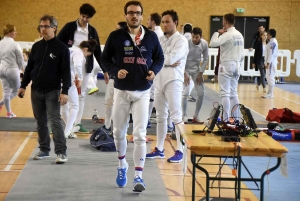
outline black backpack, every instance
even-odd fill
[[[110,132],[109,132],[105,129],[102,128],[104,127],[99,127],[101,128],[96,129],[90,138],[90,144],[95,148],[101,151],[116,151],[116,148],[114,143],[114,139]]]

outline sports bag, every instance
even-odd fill
[[[104,127],[99,127],[101,128],[96,129],[92,135],[91,134],[90,140],[90,144],[95,148],[101,151],[116,151],[116,148],[114,143],[114,139],[112,135],[106,130],[102,128]]]
[[[266,120],[271,121],[275,121],[279,123],[300,123],[300,113],[294,112],[287,108],[277,109],[278,108],[273,108],[271,111],[270,109],[266,118]]]

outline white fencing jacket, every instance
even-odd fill
[[[20,45],[16,42],[15,42],[13,38],[5,36],[0,42],[0,68],[17,68],[22,69],[23,67],[23,58],[22,51]]]
[[[265,64],[265,66],[268,62],[270,65],[271,66],[277,66],[278,60],[277,62],[278,47],[278,43],[276,39],[277,38],[271,38],[269,42],[266,46]]]
[[[70,49],[69,47],[70,53],[70,62],[71,76],[71,80],[72,86],[74,83],[76,73],[78,76],[78,80],[82,80],[83,79],[83,75],[82,73],[84,66],[85,68],[86,59],[84,56],[83,51],[79,48],[73,45]]]
[[[171,81],[176,80],[184,81],[184,73],[186,62],[187,56],[189,51],[188,42],[186,38],[177,31],[173,35],[168,38],[165,35],[159,38],[160,43],[164,54],[164,65],[157,75],[156,76],[154,80],[154,86],[160,89],[163,89],[166,84]],[[180,64],[176,67],[169,66],[177,62],[178,61],[180,61]]]
[[[227,29],[227,32],[226,32],[219,36],[219,33],[217,32],[214,33],[211,39],[210,44],[211,47],[219,47],[220,45],[220,64],[226,62],[237,62],[241,63],[244,59],[243,53],[244,49],[244,39],[242,34],[233,27]]]
[[[188,40],[189,48],[189,52],[187,58],[186,67],[185,65],[185,70],[189,75],[192,74],[202,72],[202,73],[205,71],[207,63],[208,63],[209,59],[209,52],[207,40],[201,39],[199,44],[197,45],[196,45],[191,41],[193,40]],[[200,67],[201,58],[203,54],[203,59],[202,64]]]

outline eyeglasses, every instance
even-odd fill
[[[141,16],[142,14],[142,12],[140,11],[135,11],[137,12],[132,11],[128,11],[127,14],[131,16],[134,16],[135,13],[137,16]]]
[[[50,25],[39,25],[39,27],[40,29],[45,28],[45,29],[52,28]]]

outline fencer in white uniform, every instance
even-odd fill
[[[22,69],[23,61],[22,51],[20,46],[17,42],[13,41],[17,34],[16,29],[14,25],[7,24],[4,28],[3,32],[4,38],[0,42],[0,78],[2,83],[3,91],[3,97],[0,103],[0,111],[3,105],[5,105],[7,112],[6,117],[11,118],[16,116],[11,109],[10,101],[17,95],[20,84],[20,70]]]
[[[149,17],[147,23],[147,28],[155,32],[158,37],[159,38],[163,36],[164,34],[160,26],[161,22],[161,16],[157,13],[151,13]],[[149,111],[149,116],[148,121],[147,128],[150,128],[151,126],[150,118],[151,116],[154,105],[154,86],[152,85],[150,90],[150,94]]]
[[[275,80],[276,73],[278,61],[277,62],[278,47],[278,43],[275,37],[276,37],[276,31],[275,29],[271,29],[267,31],[267,38],[269,39],[269,43],[266,46],[265,64],[266,70],[266,77],[268,84],[268,93],[263,95],[262,94],[262,98],[274,98],[274,94]]]
[[[146,155],[146,158],[164,158],[164,143],[167,131],[167,123],[168,111],[169,109],[171,121],[176,125],[182,123],[182,119],[181,100],[183,88],[184,74],[184,70],[188,53],[188,40],[176,30],[178,23],[178,14],[173,10],[169,10],[162,13],[162,25],[165,35],[159,39],[165,58],[163,67],[154,80],[154,86],[155,88],[154,95],[157,119],[157,140],[155,149]],[[177,140],[177,146],[175,155],[168,159],[168,162],[180,162],[182,159],[182,145],[180,141],[180,135],[177,129],[175,129]]]
[[[64,134],[66,138],[72,139],[77,138],[77,135],[72,131],[73,127],[79,108],[79,101],[77,88],[79,88],[83,79],[82,70],[85,66],[86,62],[86,57],[92,55],[93,52],[97,43],[94,39],[89,41],[82,41],[78,47],[74,46],[69,48],[70,52],[70,59],[71,81],[71,86],[68,91],[68,96],[69,98],[67,104],[61,106],[61,114],[64,121],[66,125],[64,130]]]
[[[204,94],[205,93],[204,88],[204,83],[203,74],[206,68],[209,59],[208,50],[208,44],[206,40],[202,39],[202,31],[199,27],[195,27],[192,31],[192,39],[188,40],[189,46],[189,53],[187,57],[187,61],[185,67],[185,73],[184,88],[182,96],[182,101],[183,121],[186,121],[187,117],[187,106],[189,93],[191,86],[191,82],[190,78],[192,78],[193,83],[197,83],[194,86],[196,90],[197,94],[197,98],[195,112],[193,118],[193,123],[202,123],[199,117],[199,113],[202,106]],[[203,61],[200,67],[200,63],[202,56],[203,54]]]
[[[214,33],[211,39],[210,44],[211,47],[216,47],[220,46],[220,62],[219,67],[218,78],[220,89],[221,100],[223,107],[223,121],[229,121],[229,118],[233,116],[239,118],[239,112],[237,108],[232,108],[240,103],[239,102],[237,90],[238,88],[238,82],[240,75],[240,70],[241,64],[244,59],[243,55],[244,47],[244,39],[241,33],[235,29],[234,25],[235,19],[234,14],[225,14],[223,18],[223,28]]]

